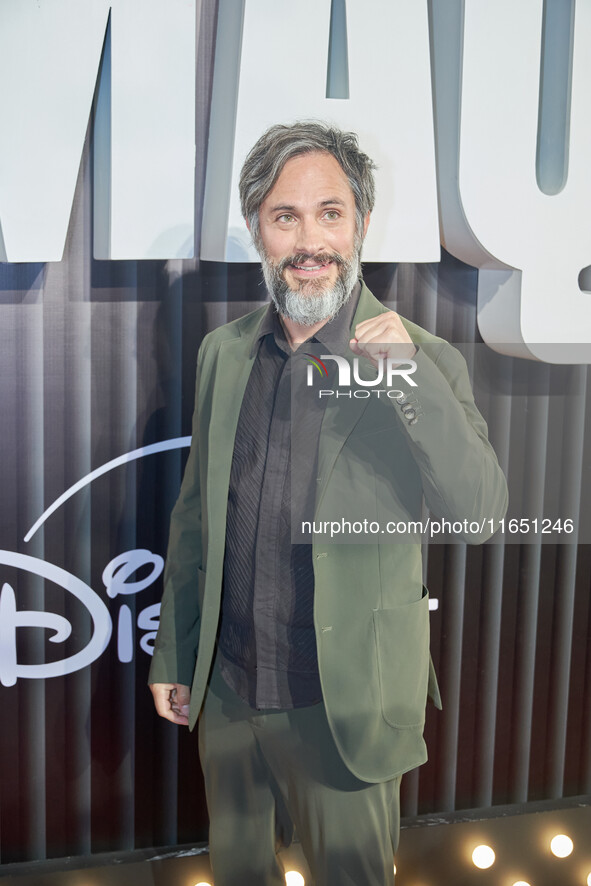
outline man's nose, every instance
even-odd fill
[[[298,228],[298,235],[295,250],[313,255],[326,250],[324,229],[317,219],[304,217],[300,221]]]

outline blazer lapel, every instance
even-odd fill
[[[369,402],[369,398],[355,398],[351,389],[351,397],[337,397],[335,388],[335,396],[328,401],[321,427],[318,454],[318,489],[316,499],[316,508],[320,505],[337,458],[346,440],[362,416]],[[363,282],[358,304],[350,331],[352,338],[357,324],[387,310],[373,295]],[[352,366],[354,355],[350,350],[344,354]]]
[[[247,334],[222,342],[218,356],[218,365],[212,400],[209,441],[208,500],[208,521],[210,536],[210,559],[208,565],[222,569],[228,492],[230,475],[236,430],[241,406],[250,374],[256,355],[251,353],[254,334]]]

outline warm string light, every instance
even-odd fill
[[[494,850],[486,844],[481,844],[472,851],[472,860],[475,866],[483,870],[491,867],[494,863],[496,858]],[[564,834],[558,834],[551,840],[550,847],[553,854],[559,858],[566,858],[572,853],[574,846],[572,839]],[[301,873],[292,870],[285,873],[286,886],[305,886],[305,880]],[[512,886],[532,886],[526,881],[521,880],[513,882]],[[201,881],[194,886],[213,886],[208,881]],[[587,877],[586,882],[587,886],[591,886],[591,871]],[[396,867],[394,863],[394,872],[396,875]]]
[[[292,870],[285,873],[286,886],[305,886],[305,881],[303,876],[297,871]],[[206,881],[201,881],[194,886],[212,886],[212,884]]]
[[[572,839],[566,835],[560,834],[553,837],[550,844],[551,851],[557,858],[566,858],[572,853],[574,846]]]
[[[481,869],[486,869],[491,867],[495,861],[495,853],[491,847],[483,844],[476,847],[472,853],[472,860],[475,866]]]
[[[285,873],[286,886],[305,886],[305,881],[303,876],[297,871],[292,870]],[[201,881],[197,883],[196,882],[195,886],[212,886],[212,884],[206,881]]]

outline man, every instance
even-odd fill
[[[423,493],[431,509],[448,519],[480,521],[500,517],[506,508],[506,486],[473,400],[464,361],[452,347],[380,305],[360,279],[360,253],[374,203],[373,162],[359,150],[356,137],[319,122],[272,127],[255,145],[244,164],[240,184],[243,213],[260,256],[271,304],[208,334],[199,352],[192,446],[180,495],[173,513],[160,626],[149,680],[158,713],[177,724],[199,725],[199,744],[210,816],[210,851],[216,886],[278,886],[285,881],[276,857],[277,839],[288,840],[293,823],[317,886],[388,886],[393,883],[393,857],[399,829],[398,793],[401,774],[427,759],[422,735],[427,691],[440,704],[428,650],[428,598],[422,585],[420,544],[409,542],[380,544],[370,536],[360,544],[333,543],[317,530],[309,543],[292,544],[292,523],[304,514],[307,493],[314,518],[331,517],[345,500],[351,517],[366,488],[378,519],[390,514],[416,516]],[[338,349],[367,366],[415,366],[416,392],[411,401],[382,380],[382,398],[375,396],[301,408],[312,475],[302,497],[301,475],[290,472],[293,432],[301,428],[290,410],[291,379],[316,341],[325,355]]]

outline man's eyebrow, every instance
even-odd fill
[[[269,208],[269,212],[273,213],[278,211],[289,212],[296,212],[296,207],[292,205],[284,204],[279,204]]]
[[[296,212],[298,207],[288,204],[278,204],[269,208],[269,212],[274,213],[279,211],[284,212]],[[332,205],[345,206],[345,201],[337,197],[331,197],[321,201],[318,205],[321,207]]]

